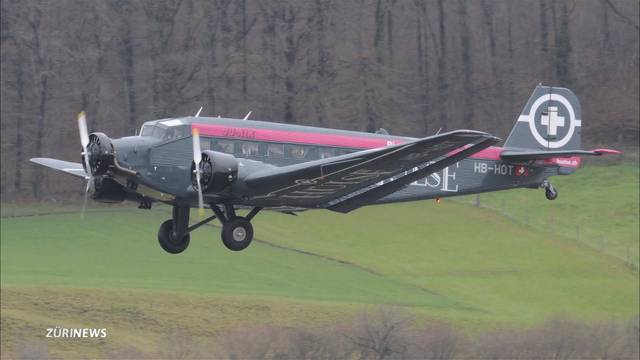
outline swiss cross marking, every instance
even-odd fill
[[[565,118],[561,116],[558,116],[558,107],[554,106],[550,106],[548,109],[548,114],[543,114],[541,117],[541,124],[548,127],[548,135],[555,136],[557,135],[557,127],[565,127]]]

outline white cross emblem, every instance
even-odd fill
[[[548,127],[548,135],[555,136],[557,135],[557,127],[565,127],[565,118],[561,116],[558,116],[558,107],[550,106],[548,109],[548,114],[543,114],[541,117],[541,124]]]

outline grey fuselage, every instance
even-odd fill
[[[406,137],[285,124],[225,118],[187,117],[146,122],[138,135],[113,140],[119,165],[136,172],[136,176],[124,180],[127,191],[140,194],[156,201],[171,203],[187,203],[191,206],[197,206],[197,197],[191,183],[192,145],[191,128],[196,127],[200,128],[201,148],[230,154],[236,157],[239,163],[237,184],[233,185],[229,194],[221,197],[209,196],[206,202],[215,203],[227,202],[239,205],[253,206],[251,200],[243,197],[242,180],[249,173],[271,167],[285,166],[392,144],[404,143],[415,139]],[[446,197],[525,187],[538,187],[547,177],[569,172],[554,164],[540,161],[521,163],[506,162],[500,159],[501,148],[490,147],[372,203],[376,204]]]

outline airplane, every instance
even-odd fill
[[[371,133],[248,120],[227,118],[194,116],[163,119],[144,122],[138,135],[112,139],[100,132],[88,133],[85,113],[81,112],[77,118],[82,149],[81,163],[45,158],[34,158],[30,161],[86,180],[84,213],[88,193],[94,201],[107,203],[136,202],[141,209],[150,209],[153,203],[163,203],[172,206],[172,218],[162,223],[158,231],[158,242],[167,253],[179,254],[189,246],[191,232],[217,218],[222,223],[221,236],[223,244],[232,251],[244,250],[251,243],[254,235],[251,221],[262,209],[291,214],[312,209],[323,209],[346,213],[364,206],[447,197],[518,188],[542,188],[548,200],[555,200],[559,193],[548,180],[550,176],[571,174],[581,165],[581,157],[621,153],[610,149],[581,150],[582,115],[579,100],[570,89],[540,85],[534,90],[502,147],[493,146],[502,139],[485,132],[470,130],[456,130],[422,138],[415,138],[389,135],[384,129]],[[190,208],[198,208],[201,220],[190,226]],[[212,215],[202,220],[204,206],[212,209]],[[236,213],[240,209],[249,210],[245,217]]]

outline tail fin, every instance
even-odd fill
[[[510,161],[525,161],[540,160],[548,164],[558,165],[560,169],[560,174],[571,174],[580,164],[581,160],[580,156],[597,156],[609,154],[620,154],[619,151],[607,149],[597,149],[589,151],[581,150],[581,107],[578,99],[574,93],[569,89],[557,87],[550,87],[538,85],[530,97],[506,141],[500,155],[503,160]]]
[[[579,100],[571,90],[564,88],[538,85],[527,102],[505,143],[505,149],[520,151],[550,151],[581,150],[581,108]]]

